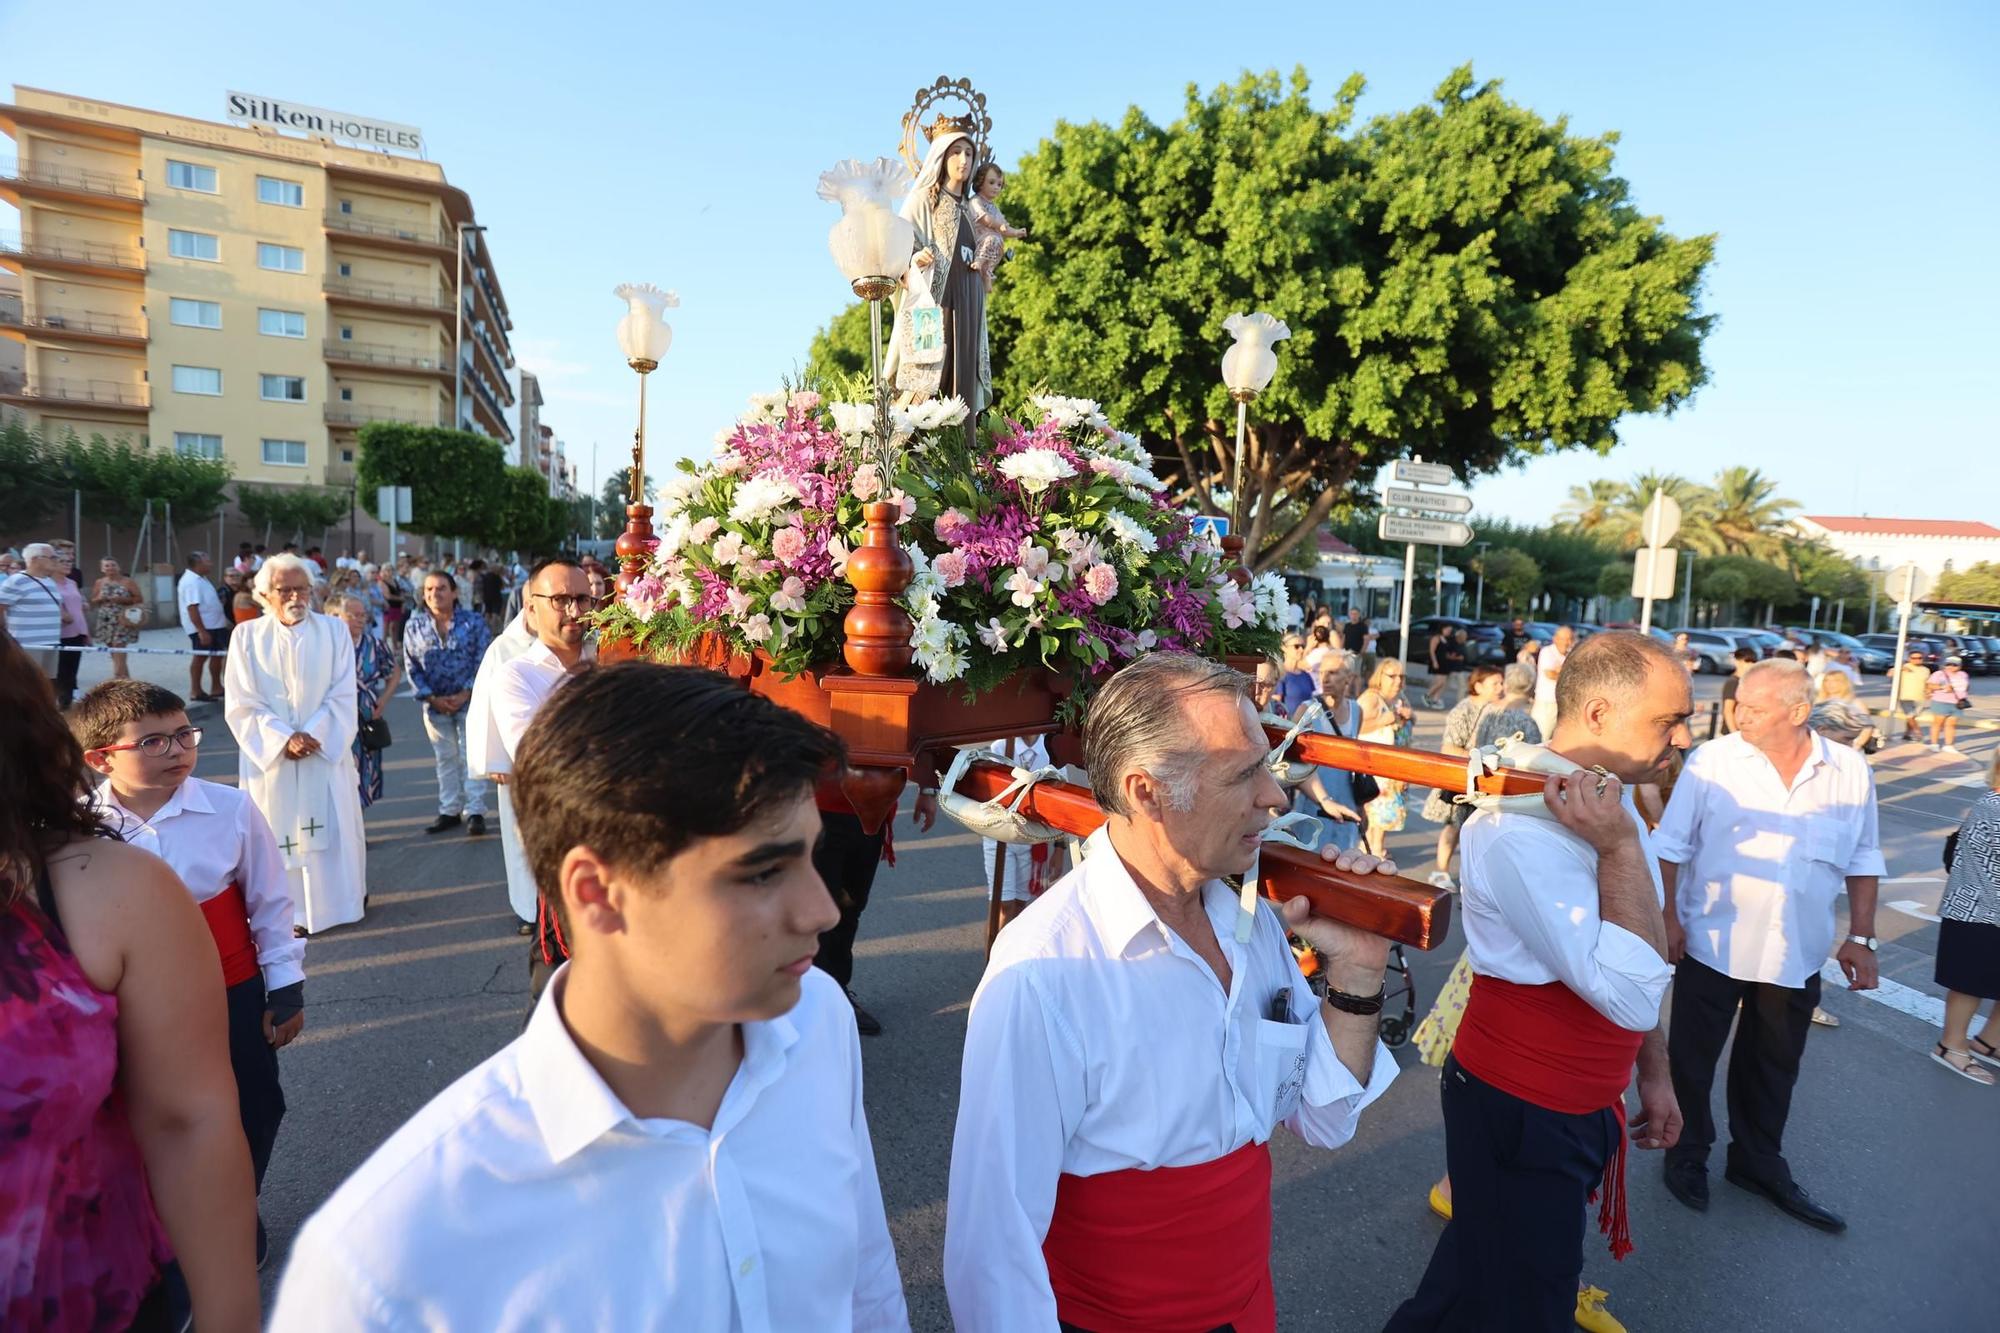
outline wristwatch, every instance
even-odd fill
[[[1847,938],[1847,942],[1863,945],[1872,952],[1877,951],[1879,943],[1877,937],[1851,934]]]

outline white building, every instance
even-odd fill
[[[1906,563],[1915,563],[1934,580],[1945,571],[1962,571],[1979,562],[2000,563],[2000,528],[1974,521],[1805,515],[1793,520],[1797,531],[1807,539],[1822,538],[1835,550],[1857,561],[1865,568],[1886,573]]]

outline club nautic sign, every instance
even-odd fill
[[[226,115],[229,119],[345,140],[375,148],[422,155],[424,150],[421,129],[231,90],[226,95]]]

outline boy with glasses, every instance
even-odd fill
[[[243,791],[192,776],[203,732],[189,724],[183,699],[163,687],[130,678],[104,682],[81,697],[68,716],[90,767],[104,778],[92,800],[124,842],[153,853],[170,866],[195,897],[217,947],[226,993],[231,1061],[256,1181],[261,1188],[285,1107],[276,1053],[303,1029],[303,941],[293,935],[294,912],[278,847],[268,822]],[[262,1220],[257,1227],[257,1259],[261,1268],[268,1253]]]

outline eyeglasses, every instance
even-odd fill
[[[531,597],[548,601],[559,611],[575,613],[591,610],[595,605],[595,599],[588,595],[548,594],[531,594]]]
[[[106,753],[129,750],[135,750],[148,757],[163,757],[171,753],[175,747],[190,751],[196,750],[201,743],[203,732],[200,728],[187,727],[174,732],[149,735],[136,742],[123,744],[94,747],[95,752]]]

